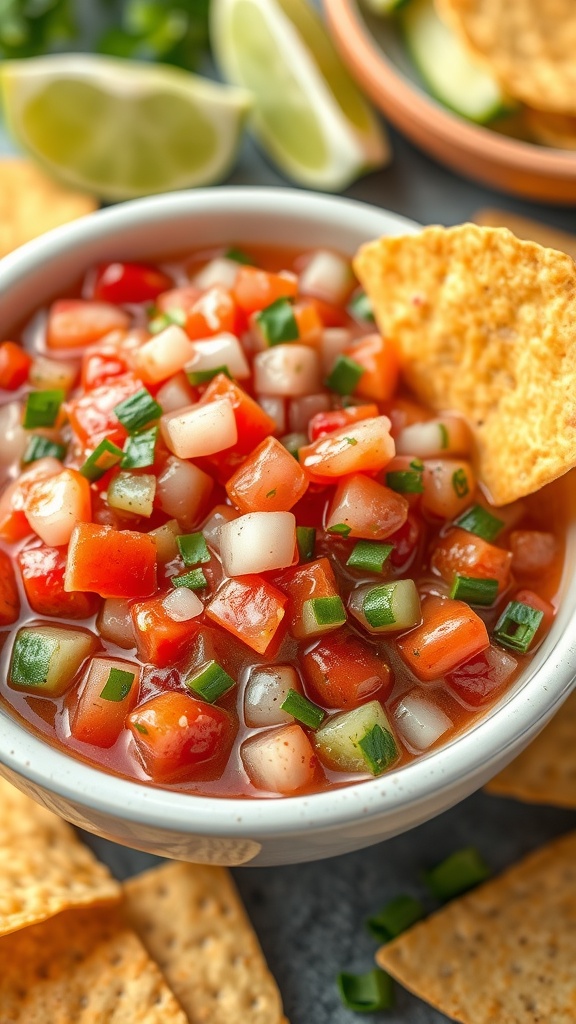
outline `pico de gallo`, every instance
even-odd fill
[[[32,730],[67,752],[112,773],[147,783],[211,796],[272,797],[306,793],[380,776],[455,738],[512,685],[553,622],[562,566],[564,533],[553,488],[506,508],[493,509],[476,483],[471,439],[466,423],[452,414],[434,416],[403,391],[394,341],[378,334],[366,296],[359,289],[348,260],[329,250],[298,252],[233,245],[160,265],[114,262],[92,268],[77,288],[39,312],[20,334],[0,343],[0,631],[2,703]]]

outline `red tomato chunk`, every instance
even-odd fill
[[[70,541],[65,579],[65,590],[70,591],[92,591],[106,598],[139,598],[151,595],[156,588],[156,547],[153,539],[146,534],[130,531],[118,531],[108,526],[100,526],[93,524],[80,524],[75,528]]]
[[[353,634],[342,631],[322,641],[303,657],[303,665],[306,679],[313,695],[329,708],[352,708],[376,695],[382,700],[386,699],[392,688],[392,674],[389,666],[375,650],[357,639]]]
[[[68,592],[64,589],[64,580],[66,569],[66,549],[43,546],[21,550],[19,557],[19,564],[27,599],[32,609],[39,615],[80,619],[89,618],[96,612],[99,604],[98,598],[94,593]]]
[[[158,781],[185,776],[207,762],[222,755],[228,749],[232,736],[232,726],[228,715],[221,709],[207,704],[183,693],[166,692],[145,703],[130,714],[127,721],[134,743],[146,769],[153,780]]]
[[[483,621],[469,606],[460,601],[429,597],[422,603],[423,623],[399,639],[398,648],[407,665],[422,682],[436,681],[463,662],[487,648],[489,644],[489,638]]]

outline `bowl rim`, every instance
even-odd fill
[[[508,168],[553,176],[562,179],[576,179],[576,151],[564,150],[547,146],[541,146],[498,133],[486,126],[466,120],[413,83],[396,67],[376,40],[361,16],[357,0],[322,0],[325,13],[335,42],[346,61],[353,65],[354,73],[375,102],[383,108],[392,121],[396,121],[400,112],[429,133],[432,118],[436,135],[440,141],[485,159],[489,148],[491,159]]]
[[[394,815],[422,803],[482,772],[508,750],[514,753],[526,736],[537,731],[568,695],[576,669],[576,644],[567,628],[576,616],[576,600],[567,601],[565,592],[559,613],[548,637],[534,656],[519,687],[508,694],[469,729],[446,745],[387,775],[314,794],[285,798],[239,799],[201,796],[162,788],[111,774],[60,750],[33,733],[1,705],[0,710],[0,764],[35,785],[73,803],[116,818],[158,829],[224,837],[293,835],[306,830],[330,831],[354,820]],[[195,213],[248,213],[266,218],[312,218],[349,230],[364,218],[367,233],[418,230],[418,225],[386,210],[348,199],[320,195],[286,188],[220,187],[136,200],[89,215],[34,240],[0,261],[0,296],[31,273],[39,271],[48,259],[64,255],[123,229],[154,225],[169,218],[193,217]],[[566,558],[562,589],[566,591],[566,579],[572,579]],[[576,580],[574,576],[571,596],[576,598]]]

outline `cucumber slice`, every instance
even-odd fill
[[[393,729],[381,704],[376,699],[355,709],[332,716],[316,732],[315,743],[318,754],[327,766],[340,770],[352,772],[370,772],[370,766],[360,746],[360,742],[377,726],[387,734],[388,745],[395,750],[395,755],[390,758],[387,768],[391,767],[398,757],[398,750]]]
[[[95,652],[97,645],[96,637],[88,631],[80,628],[48,626],[21,627],[16,637],[8,677],[8,684],[13,688],[40,696],[57,697],[62,695],[70,686],[85,659]]]
[[[407,46],[413,60],[430,91],[436,98],[455,112],[477,123],[484,124],[510,110],[510,100],[505,96],[496,80],[472,60],[456,35],[437,15],[433,0],[411,0],[402,15],[401,22]]]

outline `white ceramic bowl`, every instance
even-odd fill
[[[572,529],[566,561],[563,602],[553,628],[515,688],[476,725],[443,748],[381,778],[310,796],[281,799],[241,800],[205,798],[159,789],[108,775],[53,748],[0,709],[0,773],[31,796],[80,827],[126,845],[170,857],[208,863],[273,865],[317,859],[355,850],[400,833],[442,812],[475,790],[521,750],[553,714],[568,694],[576,667],[576,573],[576,531]],[[41,304],[62,293],[93,263],[113,259],[150,259],[217,243],[265,243],[300,247],[329,246],[352,254],[360,243],[376,236],[415,230],[413,224],[391,213],[351,201],[288,190],[223,188],[151,198],[106,210],[54,231],[0,261],[0,336],[6,337]]]

